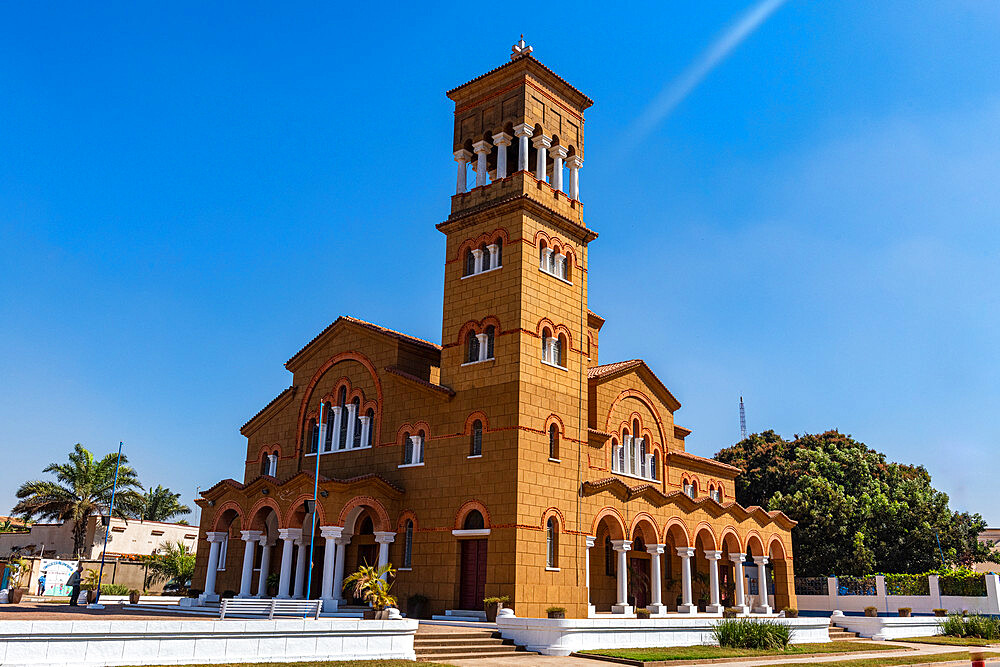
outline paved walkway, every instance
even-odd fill
[[[7,620],[126,620],[177,620],[180,615],[186,620],[218,620],[211,616],[185,614],[181,612],[165,614],[161,611],[143,611],[130,609],[126,612],[120,604],[109,604],[102,610],[92,610],[82,606],[73,607],[68,604],[48,603],[23,603],[0,605],[0,622]]]

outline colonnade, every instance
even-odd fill
[[[709,603],[705,610],[710,613],[721,613],[724,608],[721,602],[719,563],[725,556],[734,565],[735,593],[735,605],[743,615],[751,612],[769,614],[772,610],[769,598],[766,571],[769,560],[767,556],[752,556],[756,565],[759,594],[758,604],[752,607],[744,583],[744,563],[746,556],[741,553],[726,553],[714,550],[705,550],[704,555],[709,565]],[[628,575],[627,552],[632,549],[633,540],[610,540],[616,555],[616,603],[612,607],[612,614],[633,614],[635,609],[628,602]],[[669,546],[665,544],[646,545],[646,551],[651,557],[650,578],[650,602],[647,607],[652,615],[664,615],[668,609],[662,602],[662,579],[661,556],[669,551]],[[681,603],[677,608],[678,613],[691,614],[698,612],[698,607],[693,600],[692,572],[696,548],[685,546],[674,548],[681,561]],[[589,596],[590,584],[590,549],[594,546],[595,538],[588,536],[586,540],[586,562],[587,572],[586,583]]]
[[[579,200],[579,170],[583,164],[583,159],[576,155],[570,156],[566,147],[552,143],[553,137],[542,134],[533,137],[534,127],[525,123],[513,127],[514,137],[504,132],[492,135],[493,143],[482,139],[472,145],[473,153],[463,148],[454,153],[454,158],[458,164],[456,194],[467,192],[468,167],[475,157],[476,187],[489,186],[490,180],[487,164],[489,156],[495,146],[497,150],[496,171],[495,181],[508,177],[507,148],[516,136],[518,140],[517,159],[517,171],[529,171],[529,138],[536,151],[535,177],[540,181],[548,182],[548,158],[551,154],[553,162],[551,185],[553,189],[564,192],[570,199]],[[564,189],[563,178],[564,164],[569,170],[568,188]]]
[[[277,599],[304,599],[306,592],[306,577],[308,573],[309,538],[301,528],[278,529],[277,541],[282,543]],[[322,582],[319,596],[324,602],[324,610],[335,610],[343,601],[343,586],[346,551],[353,535],[340,526],[318,526],[316,536],[325,540],[322,561]],[[238,598],[267,598],[267,584],[273,547],[278,546],[263,530],[242,530],[241,535],[244,546]],[[215,590],[222,543],[228,538],[228,532],[208,532],[209,554],[203,600],[212,601],[219,599]],[[389,563],[389,546],[395,539],[395,532],[377,531],[374,536],[379,548],[377,566],[381,567]],[[258,546],[261,550],[260,571],[256,594],[252,590],[253,566]]]

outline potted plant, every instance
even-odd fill
[[[427,609],[429,602],[428,598],[426,596],[419,594],[413,594],[407,598],[407,617],[412,618],[427,618]]]
[[[266,579],[266,589],[269,596],[274,597],[277,595],[280,579],[279,573],[270,573]]]
[[[487,622],[495,622],[499,610],[502,609],[505,603],[509,602],[509,596],[506,595],[502,596],[494,596],[485,598],[483,602],[486,615]]]
[[[943,617],[947,616],[947,609],[940,608],[936,608],[932,610],[935,616],[938,617]]]
[[[389,593],[392,584],[388,581],[395,576],[395,570],[390,563],[378,568],[372,566],[364,565],[344,580],[344,590],[351,586],[354,597],[361,599],[371,605],[372,611],[365,614],[366,618],[385,620],[389,618],[389,608],[396,608],[397,599]]]
[[[910,617],[911,615],[912,609],[907,607],[903,607],[898,609],[898,617]]]
[[[864,613],[866,617],[878,617],[878,611],[877,607],[873,606],[869,606],[864,608]]]
[[[135,605],[139,604],[140,595],[140,591],[134,589],[129,591],[129,598],[130,604]]]
[[[737,607],[728,607],[723,610],[723,618],[735,618],[738,616],[740,609]]]
[[[546,611],[547,617],[551,619],[565,619],[566,608],[564,607],[553,606],[547,608]]]
[[[650,613],[649,609],[645,608],[637,608],[636,611],[637,618],[643,619],[647,619],[650,617]]]
[[[782,609],[784,613],[785,618],[797,618],[799,614],[798,608],[794,608],[786,607]]]

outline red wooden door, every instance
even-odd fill
[[[485,595],[487,551],[487,539],[461,541],[460,593],[459,608],[465,610],[478,610],[483,608],[483,599]]]

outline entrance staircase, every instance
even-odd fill
[[[182,607],[176,604],[157,604],[141,603],[137,605],[123,604],[123,610],[153,611],[163,613],[172,613],[182,615],[206,616],[218,618],[220,614],[220,603],[207,603],[202,606]],[[321,612],[320,618],[362,619],[369,608],[360,606],[355,607],[349,606],[343,606],[334,612]],[[266,618],[266,614],[227,613],[227,618]]]
[[[418,661],[448,662],[450,660],[485,658],[501,659],[514,655],[537,655],[513,644],[511,640],[506,640],[501,637],[499,632],[487,629],[482,630],[463,628],[448,629],[444,627],[421,623],[415,636],[414,643],[415,654]]]
[[[831,617],[828,633],[831,641],[852,641],[861,639],[858,633],[849,631],[836,625]]]
[[[446,610],[445,615],[433,615],[431,620],[448,621],[477,622],[486,622],[486,615],[484,610]]]

